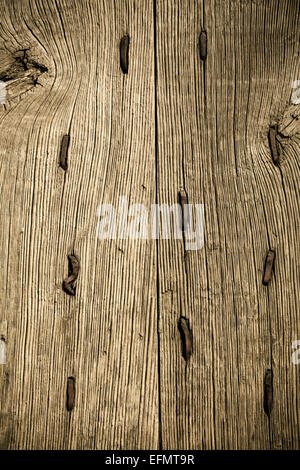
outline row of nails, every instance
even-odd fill
[[[273,407],[273,375],[272,370],[268,369],[265,374],[264,379],[264,389],[263,406],[265,413],[269,418]],[[186,348],[184,351],[185,356],[187,361],[191,353],[191,333],[187,319],[183,317],[180,318],[179,326],[183,335],[185,336],[186,340]],[[67,411],[72,411],[75,405],[75,397],[76,393],[75,386],[75,377],[68,377],[67,382],[67,390],[66,405]]]
[[[190,328],[189,321],[186,317],[181,316],[179,320],[178,325],[181,337],[182,338],[183,352],[184,359],[187,361],[189,360],[192,353],[192,332]],[[264,378],[264,395],[263,406],[265,413],[269,418],[273,407],[273,374],[271,370],[267,368]],[[66,405],[67,411],[72,411],[75,405],[75,398],[76,394],[75,383],[75,378],[71,376],[67,378],[66,399]],[[0,342],[0,364],[6,364],[5,351],[5,338],[1,336]],[[1,349],[2,347],[3,351]]]
[[[268,137],[269,143],[271,156],[274,164],[278,166],[280,162],[280,154],[277,137],[278,131],[277,126],[272,126],[269,128]],[[60,150],[59,163],[60,166],[65,172],[68,168],[68,152],[70,137],[67,133],[62,138]]]
[[[74,296],[76,292],[76,288],[75,283],[79,275],[80,265],[78,257],[74,254],[70,254],[68,257],[69,270],[67,278],[63,280],[62,287],[65,292],[70,295]],[[269,250],[266,258],[265,263],[263,279],[263,285],[267,286],[270,282],[273,270],[274,270],[275,254],[275,250]]]

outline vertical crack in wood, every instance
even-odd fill
[[[271,369],[267,369],[264,378],[264,411],[269,418],[272,411],[273,405],[273,374]]]
[[[67,134],[63,136],[61,143],[60,153],[59,162],[60,167],[66,171],[68,168],[68,151],[70,138],[71,137]]]
[[[273,161],[275,165],[278,165],[280,161],[280,155],[279,146],[277,140],[278,129],[277,126],[272,126],[269,128],[268,137],[270,150],[272,158]]]
[[[275,252],[274,250],[269,250],[267,255],[266,257],[264,269],[263,281],[263,285],[268,285],[271,279],[272,273],[273,269],[274,271]]]
[[[205,30],[202,30],[200,34],[199,41],[199,46],[200,56],[201,60],[205,61],[207,56],[207,34]]]
[[[74,284],[78,276],[80,268],[80,264],[78,259],[76,255],[72,254],[68,255],[69,267],[69,273],[67,278],[63,281],[62,286],[63,290],[68,294],[74,296],[76,292],[76,288]]]
[[[129,54],[129,46],[130,40],[129,35],[124,35],[120,42],[120,64],[122,71],[124,74],[128,74]]]
[[[180,332],[182,344],[182,354],[186,362],[188,362],[192,354],[192,342],[193,344],[192,336],[192,332],[190,328],[189,321],[186,317],[182,316],[181,315],[178,323],[178,327]]]
[[[67,399],[66,406],[68,411],[72,411],[74,407],[75,403],[75,378],[73,377],[68,377],[67,384]]]

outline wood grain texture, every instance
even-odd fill
[[[300,19],[299,0],[68,0],[0,0],[0,79],[6,83],[7,103],[0,106],[0,261],[2,276],[0,287],[0,326],[1,352],[0,377],[0,449],[300,449],[299,366],[292,364],[292,343],[300,339],[299,300],[299,189],[300,107],[291,103],[292,82],[300,79],[299,53]],[[130,203],[175,204],[180,194],[180,203],[205,204],[205,246],[199,251],[186,251],[184,240],[98,240],[96,235],[98,205],[118,203],[119,196],[127,196]],[[68,257],[75,255],[80,265],[75,294],[70,296],[61,288],[68,275]],[[268,285],[263,285],[266,254],[271,250],[276,252],[275,269]],[[131,39],[128,51],[128,73],[123,73],[120,62],[120,41],[127,36]],[[69,135],[67,154],[61,168],[61,144],[64,135]],[[184,336],[189,355],[184,356],[180,318],[187,326]],[[270,147],[270,129],[276,129]]]
[[[8,73],[7,82],[8,99],[6,106],[1,105],[0,125],[1,187],[1,318],[7,321],[7,364],[1,367],[0,391],[1,405],[0,444],[2,448],[25,449],[156,448],[158,444],[158,408],[155,244],[96,239],[97,207],[105,202],[117,205],[119,195],[126,195],[131,202],[141,201],[146,204],[154,199],[155,182],[153,7],[146,2],[116,1],[23,0],[1,1],[0,47],[10,58],[16,74]],[[29,85],[27,75],[13,59],[19,49],[26,49],[29,62],[36,61],[49,69],[38,77],[40,86]],[[75,252],[80,261],[80,272],[76,283],[76,296],[70,297],[62,289],[62,283],[68,274],[68,254]],[[119,43],[124,34],[130,34],[130,71],[125,77],[120,68]],[[76,403],[70,415],[66,407],[66,385],[68,377],[74,377],[76,384]],[[68,168],[66,172],[58,165],[62,137],[69,133]]]
[[[158,2],[156,6],[157,72],[158,202],[175,202],[177,193],[182,187],[187,192],[190,204],[203,203],[205,207],[205,242],[203,250],[184,253],[182,241],[159,242],[159,279],[160,353],[162,420],[162,447],[169,449],[264,449],[299,448],[299,369],[291,362],[291,346],[293,339],[299,337],[299,280],[297,273],[299,258],[299,146],[300,142],[299,107],[291,104],[292,83],[299,75],[299,1],[235,1],[227,0]],[[187,366],[181,354],[181,343],[177,325],[180,315],[188,318],[193,334],[193,353]],[[271,125],[276,125],[284,135],[280,168],[273,164],[268,141],[268,132]],[[269,420],[264,411],[264,378],[267,368],[273,371],[273,408]],[[265,258],[269,249],[276,250],[276,272],[267,288],[262,285]],[[207,58],[202,62],[199,52],[199,36],[203,30],[207,31]]]

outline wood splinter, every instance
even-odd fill
[[[201,34],[200,32],[199,43],[200,57],[202,61],[206,60],[207,54],[207,34],[205,30],[202,30]]]
[[[68,377],[67,384],[67,399],[66,406],[68,411],[72,411],[74,407],[75,403],[75,378],[73,377]]]
[[[59,164],[62,169],[66,171],[68,168],[68,149],[69,145],[70,137],[67,133],[66,135],[64,135],[61,142],[60,155],[59,160]]]
[[[278,130],[277,126],[271,126],[269,129],[268,137],[271,155],[273,161],[275,165],[279,164],[280,155],[279,150],[277,139]]]
[[[267,416],[269,417],[271,413],[273,406],[273,374],[271,369],[267,369],[264,378],[264,410]]]
[[[124,74],[128,74],[128,66],[129,58],[128,60],[129,51],[129,47],[130,39],[128,35],[124,35],[120,42],[120,66]]]
[[[189,325],[189,320],[185,317],[181,316],[178,325],[182,342],[182,350],[183,358],[184,358],[186,362],[188,362],[191,356],[192,352],[192,332]]]
[[[69,274],[67,278],[63,281],[62,287],[65,292],[70,295],[74,296],[76,292],[76,288],[74,285],[74,283],[78,277],[80,266],[78,258],[73,254],[70,255],[68,255],[69,267]]]
[[[273,268],[274,270],[275,252],[274,250],[269,250],[265,261],[264,273],[263,280],[263,285],[268,285],[271,279]]]

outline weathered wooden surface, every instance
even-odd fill
[[[291,103],[292,82],[300,78],[299,58],[300,8],[299,0],[153,0],[88,0],[0,0],[0,78],[7,86],[7,105],[0,105],[0,173],[1,195],[0,229],[2,280],[0,287],[0,323],[1,359],[5,341],[6,364],[0,364],[0,449],[158,449],[298,449],[300,439],[299,366],[292,364],[292,342],[300,338],[299,305],[299,187],[300,107]],[[205,241],[203,249],[184,253],[183,240],[136,241],[96,239],[97,207],[105,202],[117,205],[119,196],[126,195],[131,203],[175,203],[181,190],[185,190],[190,203],[205,204]],[[73,253],[80,263],[75,295],[68,295],[61,287],[68,275],[68,258]],[[187,363],[183,357],[179,321],[181,316],[187,318],[193,340],[192,354]],[[267,251],[276,250],[275,271],[268,286],[262,283]],[[268,138],[270,126],[278,126],[280,161],[275,166]],[[129,35],[128,73],[123,73],[120,64],[120,40]],[[62,138],[69,133],[67,167],[59,162]],[[203,40],[199,50],[200,31],[207,31],[207,58]]]
[[[291,104],[292,83],[299,75],[299,1],[232,2],[228,1],[180,2],[157,1],[158,179],[159,201],[174,201],[178,189],[184,187],[191,202],[202,202],[205,206],[205,244],[202,250],[187,253],[185,261],[182,243],[161,241],[159,250],[161,363],[162,439],[165,448],[299,448],[299,367],[291,364],[292,342],[299,337],[299,280],[296,273],[299,260],[299,147],[300,139],[299,108]],[[193,355],[187,367],[181,354],[177,324],[180,313],[189,319],[194,338]],[[273,164],[268,143],[269,125],[277,123],[282,134],[282,162],[278,168]],[[269,420],[264,411],[264,376],[267,369],[273,370],[273,409]],[[269,249],[276,249],[276,272],[268,287],[262,285],[265,258]],[[207,58],[205,62],[200,60],[197,41],[202,27],[207,31]]]

